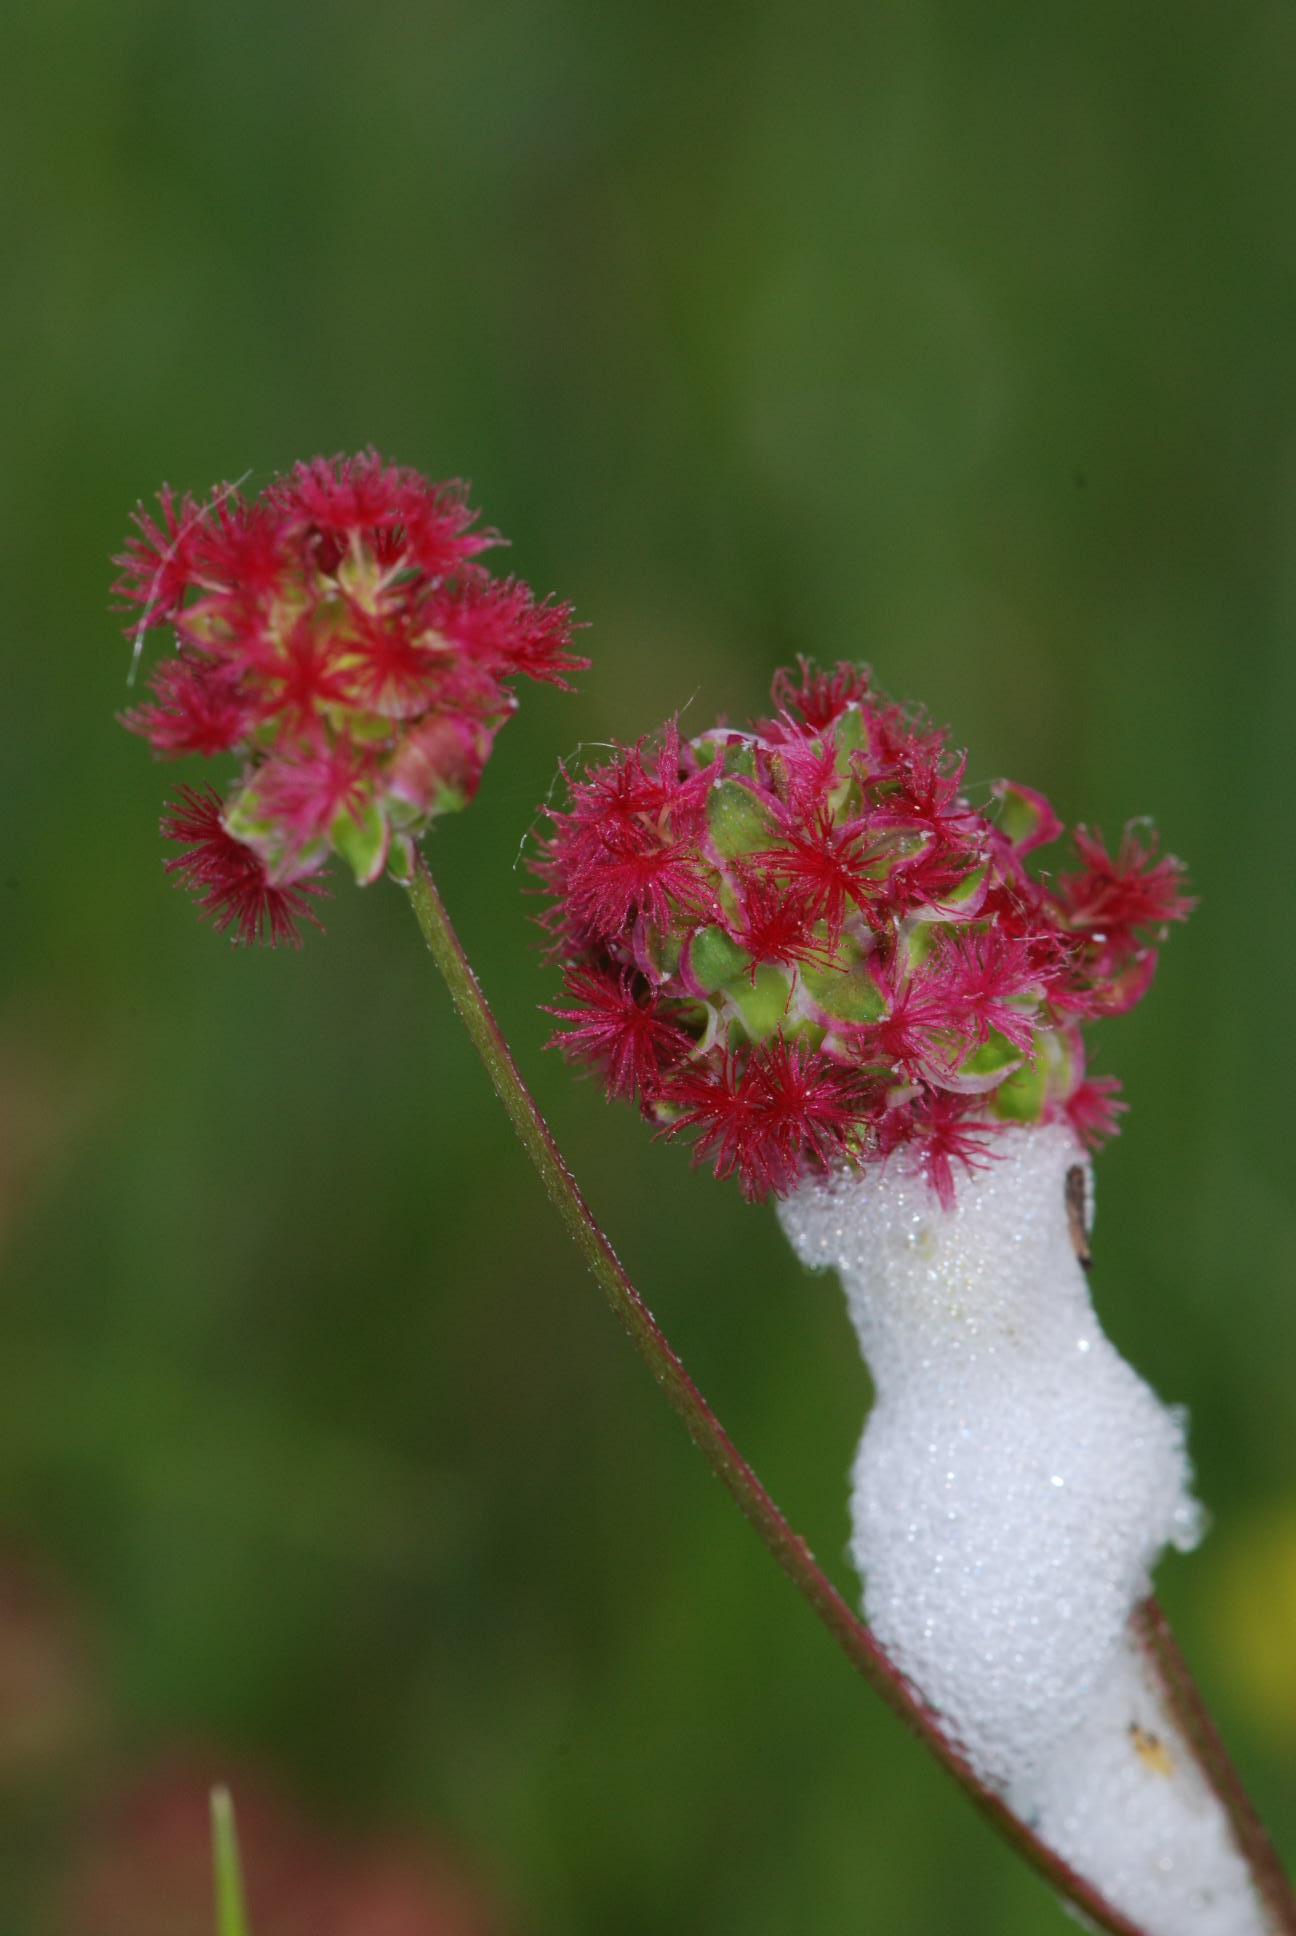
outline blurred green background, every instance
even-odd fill
[[[212,1776],[255,1763],[337,1836],[399,1831],[449,1850],[519,1936],[709,1932],[1004,1936],[1072,1927],[851,1673],[709,1476],[586,1281],[487,1091],[396,889],[339,892],[302,954],[231,953],[164,880],[156,825],[166,773],[116,725],[130,656],[106,607],[109,566],[135,500],[365,444],[472,489],[524,576],[577,602],[594,664],[577,698],[529,690],[469,815],[435,833],[431,858],[480,974],[588,1195],[690,1368],[786,1510],[847,1588],[845,1476],[868,1394],[835,1286],[801,1276],[773,1224],[541,1052],[552,994],[516,857],[562,754],[659,723],[749,714],[792,653],[869,658],[883,686],[953,723],[975,784],[1009,772],[1108,833],[1151,811],[1202,899],[1143,1009],[1097,1033],[1097,1067],[1121,1073],[1132,1113],[1100,1164],[1095,1295],[1114,1337],[1164,1394],[1190,1405],[1200,1488],[1217,1521],[1203,1552],[1162,1570],[1162,1594],[1280,1847],[1296,1858],[1296,1526],[1290,988],[1296,933],[1290,794],[1296,678],[1296,15],[1284,0],[1038,8],[1017,0],[615,5],[50,0],[7,23],[0,338],[6,680],[1,722],[0,1543],[58,1585],[97,1660],[95,1744],[11,1772],[0,1823],[0,1928],[34,1931],[93,1782],[180,1737],[212,1744]]]

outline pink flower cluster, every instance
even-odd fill
[[[563,685],[586,662],[572,655],[570,607],[536,600],[524,582],[489,576],[479,555],[499,539],[480,529],[461,489],[386,463],[374,452],[300,464],[253,500],[226,486],[201,503],[163,491],[157,518],[140,509],[114,591],[139,616],[129,629],[137,647],[148,630],[171,630],[177,648],[151,675],[152,699],[124,716],[160,756],[233,754],[242,773],[231,799],[185,787],[162,822],[162,832],[188,846],[169,866],[198,896],[203,909],[238,941],[295,941],[326,862],[338,853],[365,883],[387,868],[408,875],[415,843],[437,814],[464,806],[474,794],[496,733],[517,703],[510,684],[519,675]]]
[[[1076,830],[1077,866],[1048,883],[1027,872],[1025,856],[1062,832],[1058,818],[1040,793],[1000,782],[985,813],[970,804],[946,736],[876,695],[865,670],[844,664],[826,675],[804,663],[774,680],[775,715],[742,731],[720,727],[683,744],[670,723],[652,751],[642,742],[572,783],[567,808],[555,811],[536,869],[554,900],[546,916],[572,1005],[552,1010],[567,1026],[554,1040],[669,1134],[695,1132],[696,1154],[755,1198],[788,1190],[805,1171],[865,1162],[911,1143],[941,1200],[951,1200],[954,1161],[975,1167],[992,1154],[996,1127],[1066,1115],[1090,1144],[1115,1129],[1116,1082],[1086,1076],[1081,1024],[1131,1007],[1149,986],[1166,925],[1189,912],[1180,862],[1157,855],[1155,837],[1130,826],[1113,858],[1096,835]]]

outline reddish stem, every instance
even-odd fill
[[[1236,1844],[1250,1868],[1254,1884],[1277,1931],[1283,1936],[1296,1936],[1296,1897],[1265,1828],[1244,1787],[1175,1638],[1166,1615],[1155,1598],[1151,1596],[1136,1609],[1132,1621],[1133,1632],[1155,1674],[1169,1708],[1229,1818]]]

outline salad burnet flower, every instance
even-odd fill
[[[230,756],[238,766],[229,794],[183,786],[162,820],[162,833],[186,849],[167,865],[218,927],[238,941],[296,942],[322,888],[320,874],[335,854],[366,884],[388,869],[407,880],[416,843],[436,817],[472,799],[497,733],[516,705],[513,685],[520,676],[561,685],[586,662],[571,653],[571,607],[535,597],[520,579],[490,576],[481,558],[500,539],[481,527],[459,484],[435,484],[371,451],[301,463],[251,499],[227,485],[202,502],[164,490],[156,514],[138,510],[135,533],[118,559],[117,599],[136,615],[128,629],[137,652],[149,632],[172,633],[176,650],[150,673],[150,697],[123,716],[161,758]]]
[[[804,1173],[879,1160],[908,1145],[944,1205],[952,1204],[955,1170],[986,1163],[1004,1126],[1066,1118],[1089,1146],[1113,1131],[1118,1103],[1113,1079],[1087,1075],[1083,1024],[1130,1007],[1146,991],[1167,926],[1190,910],[1179,861],[1158,854],[1155,834],[1131,825],[1113,858],[1095,833],[1076,830],[1077,865],[1052,880],[1033,871],[1028,857],[1063,830],[1046,798],[1029,788],[1001,781],[982,810],[963,791],[964,762],[942,732],[876,694],[867,671],[847,664],[825,674],[804,663],[774,681],[775,713],[744,730],[721,726],[682,743],[675,724],[571,782],[568,804],[554,811],[536,869],[552,901],[545,919],[565,971],[568,1003],[556,1009],[564,1052],[602,1075],[610,1094],[633,1098],[666,1135],[693,1132],[696,1155],[755,1197],[786,1193]]]

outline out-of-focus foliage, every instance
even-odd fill
[[[1296,1747],[1296,1501],[1290,1496],[1264,1509],[1238,1516],[1238,1525],[1221,1530],[1219,1563],[1214,1576],[1212,1644],[1232,1663],[1239,1701],[1243,1703],[1247,1721],[1269,1738],[1273,1750],[1291,1756]]]
[[[394,888],[345,893],[302,955],[230,954],[164,880],[156,832],[160,775],[112,718],[131,698],[105,587],[134,499],[373,442],[434,475],[465,474],[530,582],[576,600],[594,663],[578,698],[530,693],[470,812],[431,840],[444,892],[538,1095],[617,1246],[744,1450],[844,1582],[845,1473],[868,1393],[834,1289],[801,1276],[772,1225],[540,1053],[552,993],[516,860],[561,755],[682,711],[686,730],[759,709],[773,668],[796,650],[872,659],[882,685],[952,723],[976,787],[1008,772],[1107,833],[1150,810],[1201,898],[1140,1011],[1110,1025],[1099,1069],[1119,1069],[1132,1112],[1100,1166],[1094,1285],[1108,1329],[1165,1394],[1192,1405],[1200,1485],[1221,1529],[1162,1589],[1263,1811],[1296,1855],[1290,1735],[1265,1729],[1238,1654],[1273,1567],[1236,1563],[1233,1528],[1292,1491],[1295,1218],[1290,1187],[1291,742],[1296,632],[1296,21],[1289,7],[974,4],[627,6],[568,0],[478,6],[57,0],[8,23],[0,169],[4,709],[0,710],[0,1521],[78,1606],[130,1741],[204,1738],[272,1769],[305,1809],[360,1836],[396,1823],[454,1850],[527,1936],[727,1930],[1032,1935],[1070,1925],[851,1675],[708,1476],[586,1283],[487,1091]],[[34,1769],[0,1829],[0,1925],[29,1936],[78,1812]]]

